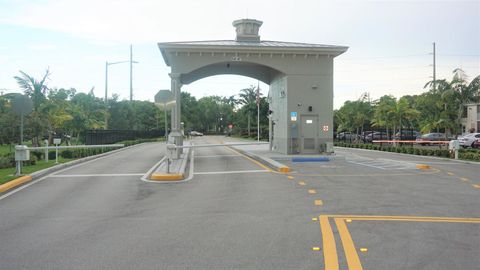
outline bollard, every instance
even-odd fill
[[[58,145],[56,145],[56,159],[55,164],[58,164]]]
[[[45,160],[47,164],[49,162],[48,149],[49,144],[48,140],[49,139],[45,140],[45,143],[47,148],[45,150]]]

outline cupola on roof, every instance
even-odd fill
[[[260,27],[263,23],[264,22],[253,19],[241,19],[239,20],[235,20],[232,24],[236,29],[236,41],[243,41],[258,42],[260,41],[260,37],[258,33]]]

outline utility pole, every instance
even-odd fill
[[[107,60],[105,63],[105,112],[104,119],[105,125],[104,129],[107,130],[108,128],[108,103],[107,99],[108,95],[108,66],[109,64]]]
[[[257,141],[261,140],[260,139],[260,105],[260,94],[259,81],[257,81],[257,90],[256,94],[257,112]]]
[[[133,71],[133,58],[132,45],[130,45],[130,103],[133,99],[133,77],[132,79]]]
[[[436,50],[435,45],[436,45],[434,41],[433,43],[433,88],[435,92],[436,88]]]

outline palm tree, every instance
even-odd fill
[[[46,81],[51,73],[50,74],[49,69],[47,69],[43,78],[39,81],[22,71],[18,71],[21,73],[21,76],[16,76],[14,77],[17,82],[22,90],[32,99],[34,106],[34,111],[38,111],[41,104],[46,98],[46,93],[48,90],[46,83]]]
[[[242,89],[240,90],[239,99],[239,103],[244,105],[246,109],[247,116],[248,122],[248,134],[250,137],[250,131],[251,115],[255,113],[256,111],[257,90],[258,89],[254,86],[252,85],[248,88]]]
[[[385,127],[386,129],[387,136],[389,136],[389,128],[393,127],[392,122],[393,124],[392,113],[393,112],[396,105],[396,98],[390,95],[385,95],[380,98],[380,99],[375,106],[372,123],[373,121],[373,126],[380,127]]]
[[[443,114],[442,121],[440,121],[442,127],[455,132],[459,131],[463,111],[466,104],[480,101],[480,75],[476,77],[468,84],[468,77],[462,69],[458,68],[453,71],[453,77],[451,81],[443,80],[436,80],[437,88],[435,89],[429,90],[440,95],[443,102]],[[431,81],[426,84],[424,88],[433,87],[433,81]]]
[[[27,95],[32,99],[33,103],[33,112],[30,118],[30,125],[33,131],[32,144],[34,146],[39,146],[39,138],[42,132],[46,125],[45,122],[45,117],[42,117],[42,113],[40,112],[40,108],[46,99],[46,93],[48,89],[46,82],[50,73],[48,69],[47,69],[44,76],[41,80],[37,80],[31,76],[20,70],[21,76],[16,76],[14,77],[17,82],[26,95]]]

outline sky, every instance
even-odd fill
[[[103,97],[105,89],[105,62],[125,61],[129,59],[129,49],[132,44],[134,57],[133,80],[134,99],[152,101],[157,90],[170,88],[169,67],[164,64],[157,42],[235,39],[234,19],[251,18],[263,21],[260,33],[262,40],[271,40],[349,46],[347,52],[334,59],[334,107],[338,108],[347,100],[355,100],[367,91],[373,101],[388,93],[397,97],[422,93],[426,82],[432,80],[432,43],[436,42],[437,79],[451,79],[454,68],[462,68],[472,79],[480,74],[480,1],[385,1],[257,0],[230,1],[226,0],[177,0],[173,1],[153,0],[81,0],[0,0],[0,90],[4,93],[21,92],[14,78],[21,70],[36,78],[41,78],[47,68],[51,71],[48,87],[75,88],[82,93],[93,89],[96,96]],[[230,96],[239,94],[239,90],[258,83],[255,79],[240,76],[220,75],[202,79],[181,88],[198,98],[210,95]],[[129,99],[129,64],[118,64],[109,67],[109,95],[116,94],[122,99]],[[261,92],[267,96],[268,86],[260,82]]]

